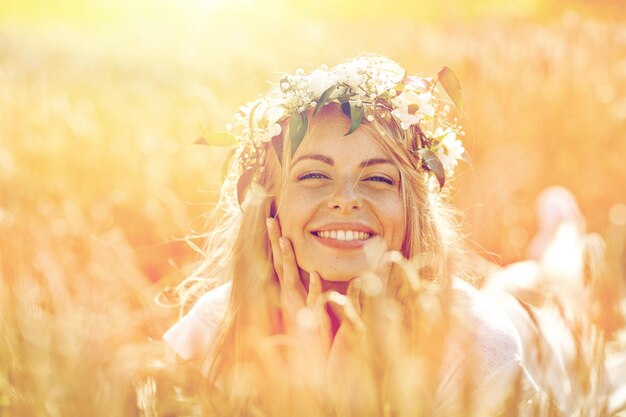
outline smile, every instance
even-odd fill
[[[333,222],[321,226],[316,230],[311,230],[311,234],[317,242],[323,245],[334,249],[351,250],[360,250],[366,243],[369,240],[378,235],[373,229],[360,222]]]
[[[367,232],[352,230],[325,230],[323,231],[316,231],[312,232],[312,234],[321,238],[326,239],[331,239],[341,241],[366,240],[372,237],[372,234]]]

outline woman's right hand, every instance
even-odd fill
[[[307,314],[305,309],[317,309],[322,301],[321,299],[322,291],[319,274],[312,272],[309,276],[309,288],[307,292],[300,278],[300,270],[297,264],[294,251],[291,242],[281,234],[281,229],[277,218],[267,218],[268,233],[271,245],[274,268],[279,281],[280,287],[281,309],[282,307],[285,322],[286,330],[292,330],[298,323],[298,315]]]
[[[267,221],[268,233],[271,245],[273,262],[280,286],[280,299],[284,330],[287,335],[294,336],[287,341],[289,348],[289,361],[299,377],[305,377],[301,373],[307,373],[306,377],[316,378],[315,385],[323,384],[324,375],[321,371],[325,369],[327,357],[331,342],[330,323],[325,311],[321,284],[319,275],[315,272],[310,273],[308,292],[300,279],[300,271],[291,242],[286,237],[282,236],[278,219],[270,218]],[[317,376],[314,370],[320,370]]]

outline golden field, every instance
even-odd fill
[[[279,79],[280,72],[334,63],[362,51],[380,53],[400,61],[410,72],[434,76],[443,64],[452,67],[461,81],[465,102],[465,144],[473,159],[454,182],[453,201],[466,217],[465,231],[478,252],[501,264],[521,260],[536,229],[533,199],[549,185],[564,185],[577,196],[589,230],[604,235],[610,246],[613,294],[623,290],[625,277],[626,180],[626,6],[607,2],[593,2],[593,9],[566,8],[557,1],[548,7],[535,0],[510,4],[488,1],[437,6],[406,2],[382,9],[377,1],[348,2],[340,7],[329,1],[285,3],[255,0],[226,2],[193,0],[184,5],[171,1],[55,2],[10,0],[0,6],[0,416],[140,415],[132,378],[150,356],[159,357],[162,347],[154,341],[176,320],[177,309],[161,307],[154,300],[160,290],[181,280],[197,256],[185,237],[206,227],[202,216],[216,199],[225,151],[191,145],[203,130],[222,130],[231,113]]]

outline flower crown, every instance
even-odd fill
[[[278,85],[274,87],[265,95],[241,108],[233,117],[233,122],[226,125],[227,133],[211,133],[195,142],[217,146],[237,146],[233,156],[238,158],[240,175],[237,186],[237,193],[240,204],[243,199],[243,195],[262,165],[269,149],[273,147],[280,161],[283,145],[282,126],[289,120],[288,130],[292,156],[306,135],[311,108],[313,118],[325,104],[338,103],[351,121],[351,126],[346,135],[352,134],[365,120],[372,122],[376,116],[394,118],[403,131],[411,131],[419,138],[417,149],[412,149],[420,159],[422,169],[436,178],[440,188],[444,187],[446,176],[451,175],[459,160],[468,158],[459,137],[464,135],[462,127],[449,118],[450,102],[456,106],[458,113],[462,115],[462,97],[460,85],[456,76],[450,68],[444,67],[438,74],[437,79],[408,76],[401,66],[390,59],[380,56],[362,56],[330,68],[322,66],[307,74],[299,68],[295,74],[282,76]],[[451,100],[446,100],[439,95],[438,83],[445,91]]]

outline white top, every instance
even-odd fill
[[[460,402],[464,386],[463,379],[467,366],[466,359],[473,359],[476,363],[471,363],[473,371],[476,376],[473,394],[475,398],[475,415],[486,415],[489,411],[483,406],[488,405],[490,410],[501,406],[518,372],[522,371],[523,350],[519,334],[507,315],[487,297],[464,281],[456,279],[453,285],[455,298],[454,305],[459,308],[466,320],[464,328],[470,332],[456,339],[447,353],[441,383],[436,397],[437,411],[446,414],[453,412]],[[172,326],[163,337],[178,355],[187,360],[200,358],[205,355],[225,313],[230,293],[231,284],[227,283],[203,295],[185,317]],[[526,381],[524,385],[530,396],[535,392],[534,386],[524,373]],[[471,337],[474,355],[468,356],[465,336]],[[205,363],[201,371],[206,375],[208,369]]]
[[[163,338],[181,358],[187,360],[200,358],[207,353],[211,343],[225,314],[230,295],[231,283],[228,282],[204,294],[184,317],[176,323],[164,334]],[[208,374],[208,364],[204,364],[201,370],[204,375]]]

